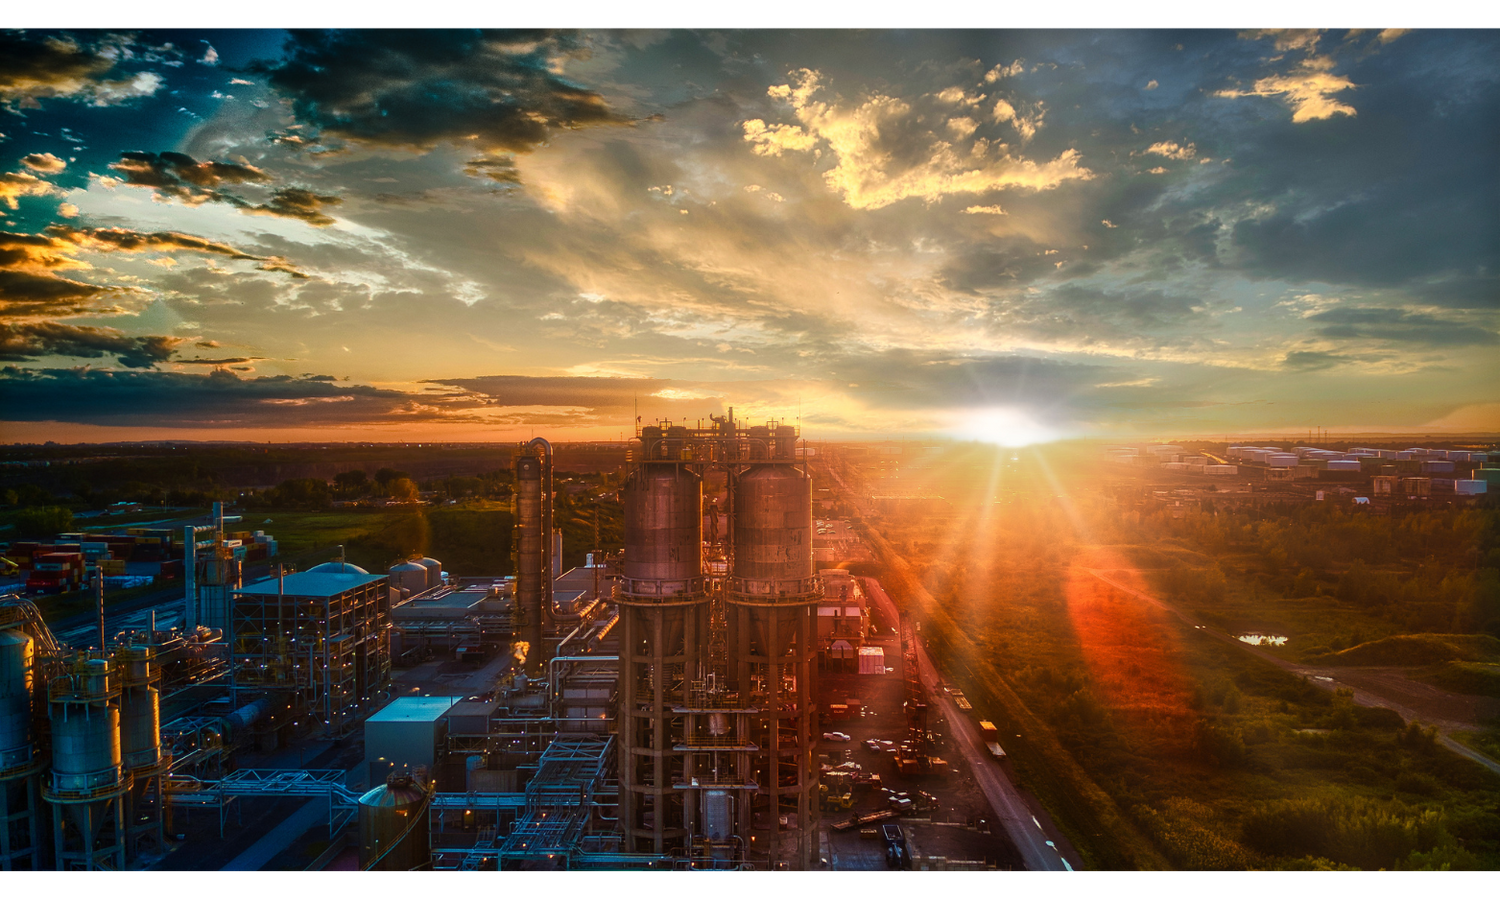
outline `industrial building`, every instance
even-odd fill
[[[181,627],[104,635],[101,615],[99,648],[80,652],[57,642],[36,606],[19,596],[0,597],[0,869],[131,869],[163,864],[174,840],[173,815],[209,813],[220,832],[247,802],[309,797],[326,803],[329,844],[319,864],[357,854],[359,868],[809,869],[818,859],[817,681],[820,668],[857,669],[869,621],[859,585],[844,573],[814,571],[812,483],[790,424],[740,427],[731,412],[705,428],[665,423],[639,428],[621,495],[625,512],[624,553],[563,572],[561,534],[553,525],[553,450],[543,438],[523,444],[515,458],[513,578],[453,577],[430,557],[398,561],[381,575],[340,560],[245,583],[243,540],[226,536],[220,507],[209,525],[182,529],[185,617]],[[346,737],[361,742],[363,760],[346,768],[244,766],[241,758],[269,759],[313,740],[334,748]]]

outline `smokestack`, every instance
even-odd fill
[[[199,618],[196,571],[196,530],[194,526],[184,526],[184,559],[183,563],[185,596],[184,633],[194,632],[199,625]]]

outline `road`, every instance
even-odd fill
[[[1341,681],[1337,668],[1315,668],[1285,660],[1264,649],[1238,640],[1235,636],[1214,628],[1169,603],[1147,593],[1136,590],[1109,576],[1106,570],[1083,568],[1085,572],[1116,589],[1149,603],[1175,616],[1184,623],[1206,635],[1234,646],[1292,674],[1307,678],[1310,683],[1329,691],[1345,688],[1353,692],[1354,703],[1367,707],[1385,707],[1393,710],[1409,721],[1431,721],[1432,717],[1388,697]],[[1439,730],[1439,741],[1444,747],[1500,775],[1499,762],[1452,739],[1449,735],[1453,725],[1441,721],[1434,723]]]
[[[1047,834],[998,763],[989,754],[970,716],[960,711],[941,687],[933,662],[918,638],[917,645],[920,677],[928,692],[930,702],[936,705],[949,724],[950,731],[968,763],[976,780],[1010,839],[1022,856],[1027,869],[1033,871],[1072,871],[1073,867],[1057,848],[1056,836]],[[891,621],[899,621],[899,616],[894,603],[874,578],[863,578],[867,594]]]

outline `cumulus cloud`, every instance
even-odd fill
[[[988,71],[983,78],[986,83],[993,83],[1003,78],[1016,76],[1024,71],[1022,60],[1016,59],[1009,66],[997,65]]]
[[[1357,87],[1349,78],[1332,73],[1334,62],[1331,57],[1307,57],[1286,73],[1271,75],[1256,80],[1252,89],[1227,89],[1216,92],[1214,96],[1228,98],[1253,96],[1281,98],[1293,111],[1292,122],[1297,123],[1327,119],[1337,115],[1356,116],[1355,107],[1336,99],[1335,95]]]
[[[998,205],[982,206],[975,205],[967,207],[962,211],[966,214],[974,215],[978,214],[997,215],[1007,215],[1006,211]]]
[[[8,173],[0,173],[0,202],[12,210],[18,209],[20,197],[57,195],[61,192],[51,183],[25,172],[12,172]]]
[[[1000,189],[1047,190],[1071,180],[1087,180],[1093,173],[1081,165],[1078,150],[1068,148],[1051,161],[1042,163],[1012,154],[1005,143],[980,136],[958,138],[934,132],[922,124],[923,114],[907,101],[878,92],[853,105],[823,99],[824,89],[819,72],[804,69],[794,72],[788,84],[771,86],[767,94],[789,104],[799,124],[771,124],[755,118],[743,123],[743,138],[759,156],[780,156],[788,152],[829,152],[835,163],[822,174],[826,184],[855,209],[877,209],[914,196],[931,203],[951,194],[987,192]]]
[[[992,112],[995,122],[1008,122],[1014,127],[1022,139],[1023,143],[1031,140],[1042,125],[1045,114],[1045,106],[1040,102],[1035,103],[1027,114],[1020,113],[1011,102],[1005,99],[999,99]]]
[[[1174,141],[1166,141],[1153,144],[1143,152],[1178,160],[1187,160],[1196,156],[1196,149],[1194,143],[1188,143],[1184,146]]]
[[[63,171],[66,167],[67,163],[63,160],[50,153],[33,153],[22,157],[21,161],[24,166],[38,172],[55,173]]]
[[[56,98],[79,99],[96,106],[108,106],[155,94],[164,83],[160,76],[150,71],[128,71],[126,66],[137,65],[151,55],[134,54],[129,36],[106,34],[88,41],[71,35],[37,35],[20,31],[0,31],[0,105],[13,111],[41,108],[41,100]]]
[[[599,93],[575,83],[560,74],[570,58],[586,55],[589,49],[577,36],[537,31],[375,31],[296,31],[285,44],[283,61],[257,65],[272,87],[290,100],[297,119],[329,137],[378,146],[424,151],[444,143],[473,145],[490,152],[529,152],[556,130],[625,123],[631,120],[612,111]]]
[[[66,356],[80,358],[116,357],[121,365],[132,368],[148,368],[170,359],[176,349],[185,339],[167,336],[128,336],[113,328],[75,325],[52,321],[11,324],[0,323],[0,361],[26,361],[48,356]]]

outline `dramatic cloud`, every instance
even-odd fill
[[[15,319],[66,316],[110,311],[97,306],[97,300],[143,293],[133,284],[93,284],[58,274],[67,270],[91,270],[90,264],[78,258],[81,253],[171,253],[184,252],[260,263],[258,269],[284,273],[300,279],[308,277],[283,257],[249,254],[223,242],[175,232],[142,232],[121,228],[77,228],[60,224],[49,226],[43,234],[0,233],[0,311]]]
[[[222,368],[204,374],[155,371],[115,371],[92,369],[22,369],[12,366],[0,370],[0,399],[11,421],[61,420],[94,424],[127,424],[205,428],[256,426],[260,427],[333,426],[382,422],[417,423],[462,416],[462,407],[454,411],[453,396],[413,394],[358,385],[342,384],[327,376],[274,376],[242,378]]]
[[[297,118],[329,137],[384,147],[424,150],[446,143],[471,144],[489,152],[527,152],[548,139],[554,131],[629,121],[610,110],[599,93],[573,83],[559,73],[570,58],[587,54],[586,45],[575,36],[545,32],[421,31],[295,31],[286,46],[284,60],[259,66],[273,88],[291,100]]]
[[[335,220],[322,211],[324,207],[339,205],[343,198],[293,187],[276,189],[265,202],[255,204],[236,193],[222,189],[226,185],[267,185],[274,179],[262,170],[246,163],[200,162],[185,154],[173,152],[154,153],[128,152],[121,154],[120,161],[110,166],[124,184],[151,189],[158,198],[176,200],[192,207],[209,202],[230,204],[247,214],[296,219],[321,227],[333,224]]]
[[[19,198],[31,196],[48,196],[60,194],[59,190],[51,183],[24,172],[12,172],[10,173],[0,173],[0,202],[10,209],[15,211],[19,206]]]
[[[23,165],[35,171],[47,173],[55,173],[63,171],[66,167],[67,163],[63,160],[50,153],[33,153],[22,157],[21,161]]]
[[[0,106],[13,110],[38,109],[45,98],[79,98],[95,106],[111,106],[154,94],[164,84],[160,76],[150,71],[126,71],[127,61],[137,56],[130,52],[131,39],[120,35],[105,35],[89,42],[67,35],[36,37],[24,32],[0,31]]]
[[[200,162],[187,155],[174,152],[153,153],[143,152],[122,153],[120,161],[110,165],[110,169],[118,173],[124,183],[134,186],[150,188],[158,197],[174,199],[192,206],[212,201],[244,206],[244,201],[219,189],[224,185],[265,184],[273,180],[270,176],[256,167],[245,164],[206,161]]]
[[[826,184],[855,209],[877,209],[913,196],[931,203],[949,194],[986,192],[1002,189],[1048,190],[1070,180],[1087,180],[1094,174],[1079,164],[1081,154],[1075,149],[1065,150],[1050,162],[1042,163],[1013,155],[1005,143],[971,133],[956,140],[949,128],[941,135],[923,123],[929,119],[910,102],[877,92],[853,106],[822,98],[827,94],[819,72],[802,68],[784,85],[773,85],[768,92],[772,98],[788,103],[800,125],[768,124],[760,118],[743,122],[744,138],[760,156],[781,156],[788,152],[828,152],[836,163],[822,174]],[[1015,123],[1025,139],[1035,133],[1037,119],[1023,119]],[[1018,119],[1015,111],[1007,102],[1004,113],[997,111],[996,118],[1009,121]]]
[[[37,322],[22,324],[0,323],[0,361],[23,361],[52,355],[85,358],[115,356],[121,365],[132,368],[149,368],[159,362],[167,361],[184,339],[166,336],[130,337],[113,328],[75,325],[57,322]]]

